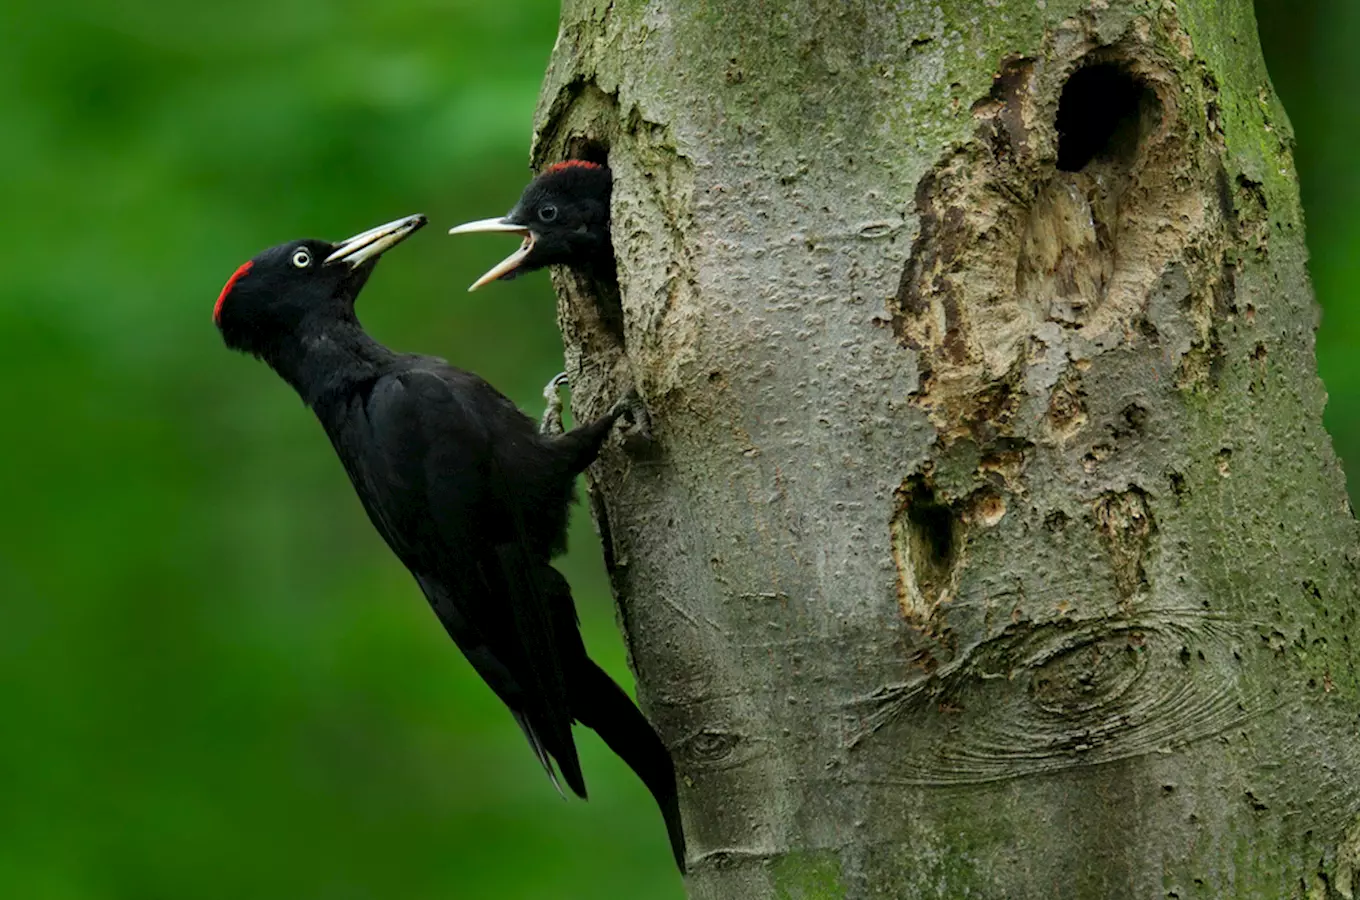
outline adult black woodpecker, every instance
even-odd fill
[[[513,278],[521,274],[554,264],[567,265],[587,276],[614,278],[614,261],[609,230],[609,216],[612,175],[606,166],[583,160],[568,160],[549,166],[529,183],[514,207],[506,216],[469,222],[451,229],[449,233],[500,232],[515,234],[523,238],[520,248],[480,277],[468,290],[474,290],[494,280]]]
[[[573,720],[593,729],[644,781],[662,810],[677,865],[684,871],[685,855],[673,765],[666,747],[630,698],[585,652],[568,583],[550,562],[564,548],[575,479],[595,458],[616,420],[636,401],[630,396],[603,418],[561,433],[558,378],[544,392],[551,402],[542,429],[483,379],[434,357],[394,352],[367,335],[356,316],[355,301],[382,254],[427,223],[418,214],[382,225],[339,243],[299,239],[268,249],[239,267],[223,287],[212,314],[227,347],[264,359],[297,392],[319,419],[375,528],[415,578],[446,631],[513,716],[555,786],[560,775],[575,794],[586,798],[586,788],[571,730]]]

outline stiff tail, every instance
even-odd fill
[[[511,709],[512,715],[524,734],[538,760],[544,769],[554,787],[563,798],[565,797],[551,754],[545,746],[525,713]]]
[[[624,691],[592,661],[587,658],[580,670],[574,673],[571,686],[572,713],[580,723],[595,730],[608,747],[634,771],[653,795],[663,815],[676,864],[683,874],[686,867],[686,849],[680,814],[674,765],[666,747],[650,724]]]
[[[566,679],[566,692],[572,718],[595,731],[612,751],[634,771],[652,794],[662,812],[676,864],[682,873],[686,870],[686,849],[679,807],[675,770],[669,752],[651,725],[625,692],[588,657],[580,635],[569,585],[559,572],[549,565],[538,565],[531,576],[534,584],[550,608],[556,645]],[[585,797],[583,781],[578,791],[572,778],[581,779],[579,763],[567,733],[568,758],[574,766],[574,771],[568,769],[563,756],[553,747],[546,748],[556,760],[564,778],[580,796]]]

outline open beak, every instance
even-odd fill
[[[533,233],[526,227],[503,218],[494,218],[469,222],[450,229],[450,234],[462,234],[478,232],[500,232],[520,235],[523,239],[521,246],[513,253],[484,274],[468,288],[470,292],[504,276],[518,268],[533,249],[535,241]]]
[[[369,260],[374,259],[424,226],[428,222],[424,215],[416,214],[381,225],[358,234],[340,243],[337,247],[324,261],[324,265],[344,262],[351,270]]]

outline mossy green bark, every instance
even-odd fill
[[[1312,358],[1315,325],[1287,121],[1262,66],[1249,0],[1018,0],[876,3],[836,0],[568,1],[539,111],[536,162],[577,154],[607,159],[617,178],[612,220],[620,283],[606,286],[558,276],[573,397],[585,415],[635,384],[650,409],[655,445],[642,452],[613,447],[594,472],[592,493],[645,706],[672,748],[681,774],[694,898],[1351,897],[1360,799],[1360,685],[1350,640],[1357,610],[1356,529],[1321,416],[1325,397]],[[610,303],[621,303],[623,332],[604,328]]]

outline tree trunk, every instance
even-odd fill
[[[1357,532],[1326,432],[1289,125],[1263,70],[1250,0],[903,0],[568,0],[538,115],[537,163],[570,156],[607,159],[616,174],[612,217],[618,285],[558,274],[559,309],[578,408],[597,412],[635,383],[651,412],[651,446],[613,446],[593,472],[592,496],[644,705],[676,757],[692,860],[691,898],[1354,898],[1360,891],[1360,685],[1349,635],[1356,617]]]

